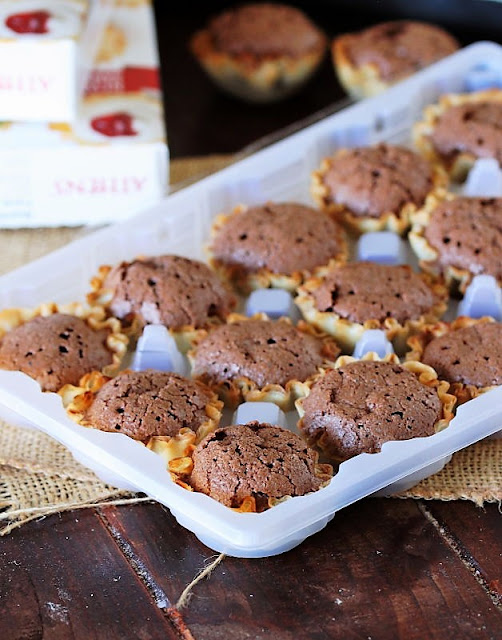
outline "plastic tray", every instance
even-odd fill
[[[84,299],[90,278],[101,264],[131,259],[140,254],[175,253],[202,259],[213,216],[240,203],[253,204],[267,200],[311,202],[309,195],[310,173],[324,157],[340,147],[371,144],[383,141],[402,143],[409,141],[409,129],[425,106],[446,91],[466,91],[475,81],[479,84],[480,70],[502,78],[502,48],[492,43],[477,43],[444,60],[375,98],[361,102],[321,121],[167,198],[156,207],[128,221],[92,234],[0,278],[0,307],[34,306],[47,301],[65,302]],[[211,548],[234,556],[259,557],[281,553],[299,544],[308,536],[322,529],[338,510],[370,494],[389,494],[406,488],[440,469],[449,459],[452,453],[500,430],[502,423],[502,386],[463,405],[447,429],[429,437],[385,444],[380,453],[360,455],[342,464],[337,474],[326,488],[306,496],[292,498],[261,514],[236,513],[202,494],[188,492],[172,482],[160,457],[122,434],[100,432],[77,425],[66,417],[58,395],[40,392],[38,384],[22,373],[0,371],[0,415],[15,424],[40,428],[69,448],[77,459],[90,467],[105,481],[123,488],[142,491],[168,507],[179,522]]]

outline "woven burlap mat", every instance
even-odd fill
[[[147,498],[132,495],[102,483],[93,473],[74,460],[70,453],[58,443],[39,431],[16,427],[0,422],[0,536],[5,534],[31,520],[57,512],[108,503],[119,504],[142,501]],[[466,499],[481,505],[485,502],[502,502],[502,440],[486,440],[457,453],[441,472],[423,481],[410,490],[402,493],[399,497],[451,500]],[[5,272],[47,253],[88,232],[85,228],[59,228],[55,229],[13,230],[0,232],[0,274]],[[212,156],[177,160],[171,162],[171,184],[183,183],[220,169],[232,161],[231,156]]]

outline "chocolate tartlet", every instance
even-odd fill
[[[373,147],[365,147],[339,150],[334,155],[323,160],[319,170],[313,172],[311,189],[314,200],[322,210],[333,215],[352,231],[359,233],[387,229],[402,234],[408,229],[410,222],[410,214],[425,205],[426,199],[446,184],[446,176],[442,170],[430,166],[428,162],[412,151],[403,147],[383,144]]]
[[[36,380],[44,391],[56,392],[65,384],[77,384],[83,375],[93,370],[109,370],[116,365],[125,351],[127,341],[123,335],[118,332],[118,327],[109,323],[94,322],[66,313],[54,312],[47,315],[37,315],[14,327],[3,335],[0,342],[0,368],[25,373]]]
[[[229,507],[238,509],[249,499],[254,505],[245,509],[261,512],[287,497],[300,496],[318,490],[330,480],[328,465],[317,465],[318,454],[307,446],[299,436],[285,429],[267,424],[252,422],[244,425],[237,425],[221,428],[209,435],[198,445],[193,453],[193,470],[190,476],[189,483],[192,488],[207,495]]]
[[[192,375],[215,389],[227,405],[234,406],[241,400],[270,400],[287,409],[295,398],[297,383],[303,382],[316,373],[323,364],[334,361],[339,352],[337,345],[326,336],[319,336],[302,322],[297,328],[284,319],[276,321],[255,318],[245,319],[237,316],[228,324],[217,327],[208,333],[189,355],[193,366]]]
[[[421,361],[435,369],[439,377],[450,383],[450,392],[455,395],[460,404],[502,383],[502,324],[488,318],[476,319],[460,317],[450,324],[440,323],[425,328],[423,332],[409,339],[409,344],[411,351],[407,354],[407,358]]]
[[[317,273],[320,268],[346,261],[347,247],[343,230],[332,218],[317,210],[301,204],[291,203],[268,203],[264,205],[250,208],[238,207],[228,216],[219,216],[213,226],[210,250],[212,257],[212,266],[223,273],[225,278],[233,281],[240,290],[247,291],[259,288],[277,287],[293,291],[310,275]]]
[[[413,134],[415,145],[426,158],[443,166],[448,172],[452,180],[463,181],[477,158],[494,158],[502,164],[502,132],[499,125],[502,118],[502,91],[497,88],[468,94],[452,94],[442,96],[437,104],[427,106],[424,111],[424,119],[414,125]]]
[[[231,8],[211,20],[206,28],[193,35],[190,45],[193,53],[201,65],[218,86],[236,96],[252,102],[268,102],[283,98],[301,86],[315,71],[325,54],[326,37],[299,9],[281,4],[261,3]]]
[[[413,219],[413,225],[409,237],[410,243],[420,260],[420,266],[431,273],[443,276],[448,287],[454,289],[459,288],[463,294],[473,276],[481,274],[492,275],[502,285],[502,264],[500,258],[502,247],[502,198],[478,198],[456,197],[449,194],[445,201],[427,206]]]
[[[304,317],[309,323],[333,336],[345,351],[350,351],[366,329],[383,329],[398,352],[404,351],[406,338],[426,323],[439,319],[446,309],[447,292],[444,286],[427,274],[417,274],[407,265],[391,266],[368,262],[354,262],[334,268],[322,278],[312,278],[299,288],[299,294],[295,300]]]
[[[332,44],[332,57],[339,81],[349,94],[357,99],[375,95],[388,88],[393,84],[411,75],[436,61],[453,53],[459,48],[458,42],[448,33],[437,26],[415,21],[392,21],[378,24],[357,33],[351,33],[336,37]]]
[[[166,255],[124,262],[114,267],[101,267],[99,274],[91,283],[94,290],[88,297],[91,303],[103,305],[112,315],[140,328],[147,324],[162,324],[176,333],[184,334],[224,320],[235,304],[235,298],[205,263],[174,255]]]
[[[363,360],[349,362],[341,367],[329,370],[312,384],[309,395],[296,402],[301,416],[299,428],[309,443],[318,447],[331,459],[342,461],[364,452],[369,453],[379,452],[384,442],[432,435],[450,421],[454,398],[445,393],[449,384],[445,382],[438,383],[435,372],[429,367],[411,362],[401,365],[397,362]]]
[[[214,393],[202,383],[188,379],[174,373],[147,370],[135,372],[125,372],[105,383],[97,392],[90,406],[84,413],[82,423],[104,431],[119,432],[137,440],[145,441],[154,436],[175,436],[182,428],[188,428],[195,432],[207,427],[209,419],[208,407],[220,405]]]

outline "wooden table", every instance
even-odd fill
[[[273,558],[254,560],[224,558],[209,578],[196,585],[190,603],[179,612],[174,606],[183,590],[213,554],[190,533],[180,527],[165,508],[153,503],[70,512],[29,523],[0,541],[0,640],[91,638],[117,639],[195,638],[199,640],[270,638],[280,640],[348,638],[367,639],[427,639],[502,638],[502,521],[497,504],[479,508],[467,502],[446,503],[390,499],[366,499],[343,511],[323,530],[292,551]],[[218,93],[197,68],[184,48],[187,35],[203,22],[205,14],[184,9],[171,14],[160,8],[159,18],[170,145],[174,156],[234,151],[258,138],[326,106],[342,96],[327,62],[312,84],[298,98],[270,107],[246,107]],[[352,17],[338,28],[353,28],[360,17]]]

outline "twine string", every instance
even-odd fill
[[[0,537],[5,535],[36,518],[42,519],[49,515],[68,510],[75,510],[96,507],[114,506],[132,504],[150,501],[153,499],[146,497],[140,497],[117,499],[112,500],[104,499],[100,501],[92,502],[87,501],[81,502],[75,502],[59,503],[51,506],[33,507],[14,510],[10,510],[0,514],[0,521],[5,520],[10,521],[4,528],[0,529]]]
[[[184,589],[175,605],[176,609],[180,610],[188,604],[192,596],[192,590],[200,581],[209,576],[225,557],[225,553],[222,553],[217,556],[212,556],[205,561],[212,560],[208,565],[202,568],[188,585]],[[212,558],[216,558],[213,561]]]

